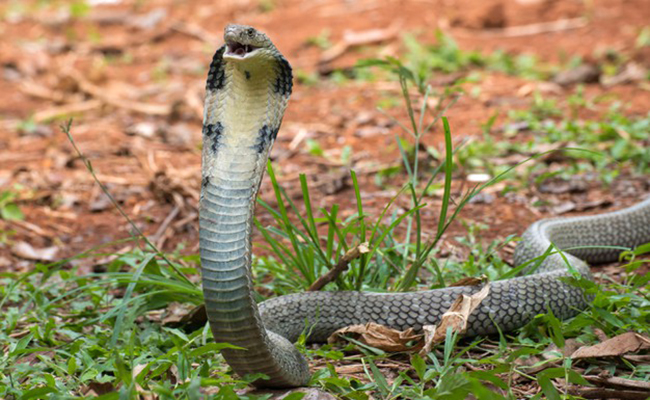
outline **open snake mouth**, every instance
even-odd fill
[[[235,41],[230,41],[226,42],[227,48],[225,55],[230,57],[244,59],[247,55],[252,53],[259,48],[255,46],[247,44],[243,44]]]

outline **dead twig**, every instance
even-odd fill
[[[90,111],[101,107],[103,102],[95,99],[91,100],[68,104],[39,111],[34,114],[32,118],[34,122],[41,123],[60,117],[65,117]]]
[[[373,29],[360,32],[346,32],[343,37],[343,39],[330,48],[323,52],[319,61],[320,64],[327,64],[340,57],[352,48],[364,45],[374,44],[384,42],[392,39],[396,37],[400,30],[402,23],[399,21],[389,27],[384,29]]]
[[[20,220],[10,220],[11,223],[34,233],[40,237],[44,237],[50,239],[56,236],[54,233],[39,226],[29,222]]]
[[[612,376],[608,377],[600,376],[595,376],[584,376],[585,379],[590,382],[599,384],[603,386],[615,388],[627,388],[637,390],[643,390],[648,392],[648,396],[650,397],[650,382],[646,382],[638,380],[627,379],[619,377]]]
[[[192,24],[184,21],[179,21],[171,25],[171,29],[177,32],[199,40],[200,41],[210,45],[211,46],[220,46],[223,41],[220,37],[209,32],[200,26],[196,24]]]
[[[171,114],[172,108],[168,105],[157,104],[134,101],[129,100],[115,96],[107,92],[105,88],[100,87],[92,83],[84,77],[77,71],[71,70],[66,74],[77,83],[80,90],[85,93],[90,95],[102,102],[115,107],[149,115],[160,116],[167,116]]]
[[[327,284],[336,279],[341,273],[347,269],[350,262],[364,254],[369,252],[368,243],[364,242],[351,249],[342,256],[334,267],[324,275],[318,278],[306,291],[317,291],[323,288]]]
[[[577,29],[587,26],[588,22],[585,18],[573,18],[571,19],[564,19],[548,22],[537,23],[524,25],[476,31],[470,30],[454,30],[454,35],[469,37],[512,37],[516,37],[531,36],[546,33],[563,31]]]
[[[575,389],[570,389],[569,392],[574,395],[578,395],[587,399],[610,399],[633,400],[647,400],[650,393],[646,391],[642,392],[638,391],[629,391],[617,389],[588,388],[587,388],[579,388]]]
[[[157,248],[162,248],[167,238],[165,234],[170,225],[178,215],[182,209],[177,205],[175,205],[171,212],[168,215],[162,223],[154,235],[152,239],[156,244]]]
[[[63,103],[69,101],[68,97],[69,97],[66,93],[49,88],[41,85],[35,82],[30,80],[31,81],[24,81],[20,83],[19,88],[20,91],[26,94],[34,97],[48,100],[59,103]]]

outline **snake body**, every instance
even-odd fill
[[[477,287],[456,287],[407,293],[333,292],[312,292],[276,297],[257,305],[254,299],[251,272],[251,238],[255,200],[270,150],[277,135],[292,88],[292,72],[289,64],[266,35],[249,26],[230,25],[225,28],[225,43],[215,54],[209,69],[206,91],[203,131],[202,186],[200,201],[200,248],[204,296],[209,322],[216,342],[226,342],[244,349],[224,349],[221,354],[238,375],[261,373],[269,377],[253,382],[259,387],[288,387],[305,385],[310,377],[307,361],[292,344],[305,328],[305,323],[310,324],[310,341],[323,341],[335,330],[345,326],[373,322],[398,329],[415,328],[437,323],[442,315],[460,294],[471,294],[481,289]],[[562,253],[576,271],[586,277],[591,277],[586,262],[603,262],[617,259],[618,250],[592,248],[605,245],[631,247],[650,241],[650,198],[630,208],[602,215],[541,220],[528,228],[515,252],[516,265],[544,254],[552,243],[562,250],[585,245],[589,248]],[[548,256],[532,274],[491,283],[489,294],[469,318],[467,335],[481,335],[516,329],[531,320],[535,315],[551,310],[559,318],[570,318],[588,304],[581,290],[558,279],[570,275],[565,259],[558,253]]]

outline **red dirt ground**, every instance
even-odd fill
[[[50,118],[75,115],[71,133],[101,179],[125,210],[147,235],[155,235],[168,216],[167,229],[154,238],[167,252],[184,243],[186,253],[198,252],[196,208],[200,179],[200,140],[203,90],[206,68],[215,49],[220,45],[223,26],[229,22],[250,24],[266,32],[299,72],[308,74],[352,67],[359,59],[403,52],[398,34],[379,43],[350,49],[330,63],[320,63],[324,50],[307,43],[329,31],[328,40],[335,45],[343,40],[345,33],[387,28],[415,34],[424,43],[434,43],[436,28],[452,36],[464,50],[492,51],[498,48],[513,54],[533,54],[548,64],[563,62],[576,55],[591,62],[614,50],[646,68],[650,67],[650,50],[634,46],[640,31],[650,20],[650,1],[504,0],[397,0],[375,1],[313,0],[146,1],[124,0],[111,5],[95,5],[76,16],[73,7],[62,1],[39,6],[37,1],[11,2],[0,5],[0,62],[3,70],[0,76],[0,189],[18,192],[17,203],[26,216],[23,222],[0,220],[0,233],[12,232],[0,242],[0,271],[22,271],[32,267],[34,260],[14,247],[24,241],[36,248],[56,247],[55,259],[71,256],[97,245],[128,237],[130,226],[106,200],[59,127],[64,118]],[[394,137],[400,129],[375,108],[384,98],[398,94],[395,83],[351,81],[341,86],[325,79],[315,85],[297,84],[273,153],[276,171],[291,195],[299,196],[298,175],[304,172],[315,190],[312,196],[316,207],[340,203],[343,216],[354,213],[353,193],[346,178],[348,166],[338,164],[342,148],[349,145],[353,149],[352,167],[360,174],[366,210],[377,216],[396,188],[376,186],[374,176],[380,168],[401,163]],[[529,107],[536,82],[497,73],[485,73],[478,84],[480,96],[464,96],[447,113],[455,140],[481,135],[481,126],[497,111],[500,116],[495,126],[500,126],[509,109]],[[542,195],[532,187],[515,198],[498,196],[493,202],[470,204],[461,216],[467,221],[487,223],[491,228],[484,236],[485,241],[522,232],[530,222],[553,213],[529,205],[540,196],[555,204],[577,195]],[[616,207],[632,204],[650,191],[648,178],[625,175],[612,186],[617,195],[597,186],[579,195],[581,200],[605,197]],[[613,95],[629,105],[624,113],[641,116],[650,109],[647,81],[604,88],[597,83],[586,85],[586,96]],[[293,142],[297,135],[318,141],[327,157],[309,155],[304,142]],[[435,228],[439,196],[431,196],[424,214],[426,223]],[[544,95],[556,99],[563,108],[573,88],[558,87]],[[442,149],[439,131],[424,139],[427,144]],[[406,122],[404,107],[388,109],[390,114]],[[273,204],[273,196],[266,178],[261,195]],[[30,129],[23,129],[30,116],[37,123]],[[597,118],[604,108],[592,111],[588,118]],[[543,30],[536,34],[525,34],[529,28]],[[260,215],[263,224],[270,221],[270,216]],[[451,232],[463,232],[460,223]],[[133,245],[112,246],[123,250]]]

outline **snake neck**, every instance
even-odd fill
[[[279,129],[291,88],[291,70],[284,58],[266,56],[244,61],[224,61],[224,48],[217,50],[210,69],[206,91],[203,131],[202,172],[202,186],[199,208],[199,235],[204,297],[209,321],[216,342],[230,343],[246,350],[224,349],[222,353],[232,368],[240,375],[263,373],[271,379],[264,386],[294,386],[304,384],[308,378],[308,367],[299,352],[285,339],[265,330],[253,295],[253,284],[251,271],[252,251],[251,239],[255,201],[268,156]],[[284,370],[300,370],[295,376],[288,376]]]

